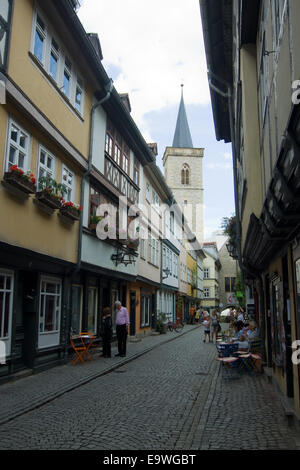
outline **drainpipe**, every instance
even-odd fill
[[[88,167],[87,171],[83,174],[81,188],[81,197],[80,204],[83,208],[84,204],[84,195],[85,183],[92,170],[92,163],[94,136],[94,114],[97,108],[110,98],[111,93],[113,88],[113,82],[111,78],[105,86],[106,95],[99,101],[92,106],[90,113],[90,120],[91,124],[90,135],[89,150],[88,163]],[[77,274],[79,272],[81,265],[82,243],[83,213],[80,219],[79,233],[78,242],[78,248],[77,255],[78,253],[77,261],[77,265],[73,275]]]
[[[100,100],[93,105],[90,112],[90,120],[91,124],[90,133],[89,152],[88,159],[88,168],[82,177],[81,186],[81,195],[80,204],[83,209],[84,203],[84,196],[85,182],[90,174],[92,167],[93,144],[94,124],[94,114],[96,109],[106,101],[109,99],[113,88],[113,82],[111,78],[104,88],[107,94]],[[82,244],[83,215],[83,210],[82,212],[79,224],[79,231],[77,253],[77,264],[70,277],[71,280],[80,270],[81,266]],[[64,352],[64,356],[67,357],[69,344],[68,335],[66,337]],[[71,288],[69,288],[68,303],[67,311],[70,312],[71,298]],[[70,323],[67,327],[67,331],[70,331]],[[70,319],[69,314],[66,318]]]

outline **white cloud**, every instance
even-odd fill
[[[143,120],[143,115],[151,111],[157,111],[171,105],[179,104],[180,94],[180,83],[184,83],[184,98],[186,104],[208,104],[210,99],[206,72],[207,68],[203,43],[199,0],[154,0],[150,1],[142,0],[111,0],[107,1],[91,0],[85,0],[78,14],[87,32],[98,32],[104,57],[103,64],[107,71],[110,65],[117,66],[121,71],[115,82],[115,87],[119,93],[128,92],[132,108],[132,115],[144,136],[150,139],[154,138]]]
[[[227,161],[232,161],[232,154],[228,152],[225,152],[224,155],[224,159]]]

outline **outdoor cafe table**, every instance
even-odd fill
[[[91,362],[93,360],[91,355],[89,352],[89,350],[93,343],[96,338],[96,336],[88,333],[82,333],[79,335],[71,335],[71,344],[73,349],[76,354],[76,356],[72,362],[72,364],[74,364],[79,360],[83,363],[85,363],[85,357],[87,356]]]

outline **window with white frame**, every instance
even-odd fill
[[[56,84],[59,89],[68,99],[70,104],[83,116],[84,87],[82,79],[80,78],[75,66],[73,67],[68,54],[64,47],[64,42],[57,39],[54,31],[50,24],[46,24],[41,13],[35,12],[33,24],[31,52],[38,60],[40,64]]]
[[[82,110],[83,100],[83,84],[81,80],[79,79],[78,78],[76,86],[75,99],[75,108],[76,108],[78,112],[82,114],[83,108]]]
[[[53,37],[51,41],[50,52],[49,72],[49,73],[56,82],[58,79],[58,66],[60,53],[59,51],[59,47],[57,43]]]
[[[209,274],[210,272],[209,268],[204,268],[204,279],[208,279],[209,278]]]
[[[150,201],[150,183],[148,182],[146,182],[146,199],[149,203]]]
[[[9,131],[7,147],[7,156],[6,169],[9,170],[12,165],[16,165],[25,172],[28,168],[29,164],[29,159],[30,139],[29,134],[24,131],[19,125],[12,121],[10,121],[9,127]]]
[[[37,171],[38,177],[38,179],[44,177],[46,177],[54,179],[55,177],[55,157],[51,154],[44,148],[40,145],[39,151],[38,172]]]
[[[62,90],[64,93],[69,99],[70,96],[71,81],[72,71],[72,65],[70,60],[66,57],[65,58],[64,72],[63,79],[63,83]]]
[[[60,328],[60,321],[61,299],[61,281],[53,279],[41,277],[40,294],[40,306],[39,310],[40,314],[40,324],[39,328],[40,334],[52,332],[58,332]]]
[[[0,271],[0,336],[1,340],[8,339],[10,334],[10,328],[12,312],[13,294],[13,274],[6,273],[5,271]]]
[[[44,62],[45,54],[45,47],[47,34],[46,25],[38,14],[36,14],[35,22],[34,35],[34,46],[33,50],[34,54],[39,60],[42,64]]]
[[[150,232],[149,234],[148,239],[148,261],[153,264],[153,265],[158,266],[159,252],[159,241],[152,236]]]
[[[146,257],[146,252],[145,235],[145,229],[143,228],[141,228],[141,232],[140,245],[141,246],[140,250],[140,254],[141,258],[145,259]]]
[[[146,295],[142,295],[141,298],[141,327],[146,327],[150,325],[150,314],[151,304],[151,300],[150,296]]]
[[[205,298],[210,298],[210,288],[205,288],[203,289],[204,297]]]
[[[176,253],[173,253],[173,263],[174,267],[173,272],[173,276],[176,278],[178,278],[178,257]]]
[[[158,210],[160,209],[160,199],[158,195],[154,189],[152,189],[152,203],[154,207]]]
[[[65,200],[70,201],[72,201],[75,183],[75,176],[73,172],[69,170],[66,166],[63,165],[62,170],[62,182],[66,188],[66,191],[64,196]]]

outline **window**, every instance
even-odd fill
[[[160,199],[158,195],[154,189],[152,191],[152,203],[155,208],[159,210],[160,208]]]
[[[174,234],[174,212],[170,212],[170,230],[171,234],[175,235]]]
[[[149,203],[150,201],[150,183],[148,182],[146,182],[146,199]]]
[[[64,196],[65,200],[68,201],[72,201],[73,195],[73,189],[75,177],[73,173],[67,167],[63,166],[62,169],[62,183],[64,184],[66,188],[66,192]]]
[[[140,254],[141,258],[145,259],[146,257],[146,252],[145,235],[145,231],[143,227],[141,230],[141,234],[140,243],[141,247]]]
[[[204,268],[204,279],[209,279],[209,268]]]
[[[129,163],[130,159],[129,154],[129,148],[124,142],[123,144],[123,150],[122,165],[123,169],[125,172],[125,173],[129,175]]]
[[[39,152],[38,176],[38,179],[42,177],[48,177],[54,179],[55,177],[55,157],[54,157],[46,150],[42,147],[40,147]]]
[[[209,298],[210,296],[210,288],[204,288],[203,293],[204,291],[204,298]]]
[[[93,332],[91,333],[96,333],[97,323],[97,307],[98,291],[96,287],[90,287],[92,286],[88,287],[88,331]]]
[[[0,5],[0,69],[6,69],[7,61],[8,44],[9,40],[10,26],[11,19],[12,1],[10,0],[1,0]]]
[[[35,30],[34,43],[34,54],[39,60],[42,64],[44,61],[45,54],[46,32],[46,27],[44,23],[38,14],[37,13],[36,20]]]
[[[97,209],[101,202],[101,194],[98,189],[94,188],[95,187],[90,186],[90,211],[89,213],[90,217],[96,215]]]
[[[82,330],[82,299],[83,287],[79,285],[72,285],[72,315],[71,328],[73,333],[75,334],[79,334]]]
[[[107,125],[105,143],[105,151],[116,163],[120,167],[121,167],[126,174],[129,175],[130,169],[130,150],[128,146],[125,142],[121,135],[117,130],[109,119],[107,119]]]
[[[148,261],[153,264],[153,265],[158,266],[159,252],[159,241],[152,237],[151,233],[149,233],[148,242]]]
[[[1,340],[8,339],[10,335],[10,327],[12,311],[13,291],[13,275],[0,271],[0,336]]]
[[[181,184],[185,185],[189,185],[190,183],[190,170],[188,165],[186,164],[184,164],[181,171]]]
[[[52,39],[51,44],[50,61],[49,68],[49,72],[52,77],[56,82],[57,80],[58,67],[59,55],[59,47],[57,43],[54,39]]]
[[[134,183],[138,186],[139,186],[139,164],[137,160],[135,158],[134,160],[134,164],[133,179]]]
[[[235,290],[235,277],[225,277],[225,292],[234,292]]]
[[[174,266],[173,271],[173,275],[177,280],[178,276],[178,257],[174,252],[173,255],[173,266]]]
[[[78,80],[77,83],[76,87],[75,100],[75,108],[76,108],[78,112],[82,113],[82,109],[83,91],[83,85],[81,80]]]
[[[68,103],[82,115],[83,113],[84,89],[83,81],[80,79],[77,68],[73,67],[68,53],[64,48],[65,43],[62,39],[60,43],[55,37],[55,30],[48,24],[44,20],[42,14],[36,12],[33,25],[31,52],[39,62],[39,64],[45,71],[51,79],[55,81],[57,86],[57,91],[63,93]]]
[[[150,296],[146,295],[142,295],[141,298],[141,327],[145,327],[150,326],[150,318],[151,304],[151,300]]]
[[[9,133],[7,150],[8,154],[7,159],[7,169],[9,169],[12,165],[16,165],[24,171],[28,170],[29,150],[29,135],[19,126],[13,122],[11,122],[9,128]]]
[[[106,132],[105,145],[105,150],[111,158],[113,155],[113,140],[109,134],[107,133]]]
[[[61,282],[57,280],[52,280],[45,278],[41,278],[40,299],[40,325],[39,330],[41,334],[45,333],[54,332],[58,332],[60,327],[60,319],[61,297]]]
[[[72,69],[72,65],[68,58],[66,56],[65,61],[64,72],[63,81],[63,85],[62,90],[67,97],[69,98],[70,96],[70,89],[71,79]]]

